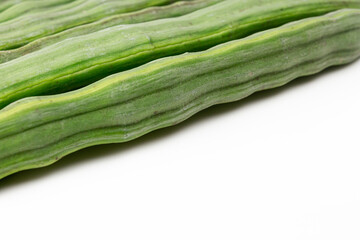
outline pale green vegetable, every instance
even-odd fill
[[[46,166],[75,151],[93,145],[128,141],[154,130],[179,123],[205,108],[217,104],[239,100],[257,91],[277,87],[299,77],[316,73],[327,67],[351,62],[360,56],[360,10],[341,10],[323,16],[306,19],[294,22],[238,40],[225,43],[205,51],[164,58],[125,72],[115,74],[79,90],[58,95],[26,98],[12,104],[0,111],[0,178],[22,170]]]
[[[344,8],[360,8],[360,0],[304,0],[300,1],[278,0],[228,0],[180,17],[153,21],[139,24],[114,26],[97,32],[69,39],[0,65],[0,70],[2,77],[0,84],[0,108],[19,99],[30,96],[45,95],[64,92],[88,85],[111,74],[132,68],[162,57],[169,56],[191,51],[200,51],[214,46],[221,43],[247,36],[253,33],[281,25],[285,23],[311,16],[321,15],[325,13]]]
[[[27,13],[33,13],[51,9],[52,7],[71,2],[73,0],[48,0],[44,1],[34,0],[32,1],[24,1],[17,4],[13,4],[8,8],[0,12],[0,22],[4,22],[10,20]]]
[[[30,14],[25,14],[8,21],[0,23],[0,34],[1,38],[0,45],[0,50],[4,50],[13,49],[27,44],[30,42],[42,37],[47,36],[78,26],[96,21],[105,17],[117,14],[135,11],[149,7],[170,4],[176,1],[176,0],[100,0],[76,0],[68,4],[64,4],[46,11],[38,12]]]
[[[195,0],[193,1],[180,1],[169,5],[146,8],[138,11],[127,13],[119,14],[104,18],[98,21],[91,23],[75,27],[58,33],[35,40],[24,46],[10,50],[0,51],[0,63],[3,63],[36,51],[43,48],[73,37],[84,35],[108,28],[114,26],[122,24],[131,24],[145,22],[153,20],[174,17],[181,16],[212,5],[223,0]]]

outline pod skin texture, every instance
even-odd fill
[[[131,24],[145,22],[159,19],[175,17],[187,14],[195,11],[215,4],[223,0],[195,0],[193,1],[180,1],[169,5],[147,8],[139,11],[115,15],[110,17],[105,18],[95,22],[75,27],[56,34],[37,39],[26,45],[15,49],[10,50],[0,51],[0,63],[6,62],[36,51],[69,38],[84,35],[114,26],[122,24]]]
[[[50,0],[42,1],[35,0],[31,1],[27,1],[16,4],[1,12],[0,13],[0,22],[4,22],[15,18],[19,16],[21,16],[27,13],[32,13],[51,9],[52,7],[71,2],[73,0]]]
[[[327,12],[347,7],[360,8],[360,0],[351,1],[327,0],[304,0],[300,1],[278,0],[228,0],[184,16],[174,18],[158,20],[139,24],[115,26],[98,32],[66,40],[38,51],[0,65],[0,70],[2,77],[0,84],[0,108],[5,106],[19,99],[26,97],[52,94],[64,92],[85,86],[111,74],[136,67],[161,57],[169,56],[191,51],[203,50],[227,41],[240,38],[262,30],[281,25],[287,22],[315,15],[321,15]]]
[[[115,0],[77,0],[67,4],[61,5],[50,10],[32,14],[26,14],[18,17],[12,20],[0,23],[0,34],[1,38],[0,45],[0,50],[4,50],[13,49],[24,45],[36,39],[56,33],[77,26],[96,21],[105,17],[117,14],[135,11],[149,7],[170,4],[177,0],[123,0],[119,1]]]
[[[173,125],[185,120],[194,114],[212,105],[239,100],[257,91],[281,86],[296,78],[316,73],[330,66],[349,63],[360,57],[360,10],[341,10],[319,17],[310,18],[287,24],[281,27],[258,33],[246,38],[226,43],[205,51],[160,59],[137,68],[110,76],[82,89],[58,95],[26,98],[16,102],[0,111],[0,178],[22,170],[49,165],[67,154],[86,147],[99,144],[125,142],[157,129]]]
[[[38,2],[43,1],[41,0],[1,0],[0,3],[0,13],[1,13],[12,7],[16,6],[17,5],[31,1]],[[49,0],[53,3],[62,3],[67,0],[51,0]],[[74,1],[72,0],[68,0],[69,1]]]

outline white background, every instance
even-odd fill
[[[330,240],[335,239],[360,240],[360,60],[350,65],[334,68],[316,76],[299,79],[284,87],[259,93],[239,102],[213,107],[198,114],[180,125],[154,132],[130,143],[93,147],[68,156],[56,164],[46,168],[16,174],[0,181],[0,239],[52,239],[154,239],[158,240],[189,239],[271,239],[282,240],[303,239]]]

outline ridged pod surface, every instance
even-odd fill
[[[27,3],[25,2],[33,1],[37,3],[39,3],[44,0],[1,0],[0,3],[0,13],[18,4]],[[65,0],[51,0],[49,1],[56,2],[62,2]],[[68,1],[72,1],[74,0],[70,0]]]
[[[31,1],[24,1],[17,4],[15,4],[6,9],[1,12],[0,13],[0,22],[4,22],[8,20],[13,19],[19,16],[21,16],[27,13],[33,13],[45,10],[49,10],[52,7],[71,2],[73,0],[48,0],[44,1],[35,0]]]
[[[0,45],[0,50],[13,49],[24,45],[36,39],[56,33],[77,26],[96,21],[107,16],[134,11],[153,6],[166,5],[174,2],[177,0],[123,0],[119,1],[115,0],[75,0],[75,1],[55,7],[47,11],[30,14],[26,14],[0,24],[0,34],[1,38]]]
[[[16,4],[17,1],[15,0],[4,0],[0,2],[0,12],[1,12]]]
[[[319,15],[342,8],[360,8],[360,0],[345,1],[341,0],[304,0],[300,1],[278,0],[228,0],[180,17],[153,21],[139,24],[115,26],[90,34],[69,39],[59,43],[0,65],[0,70],[2,77],[0,84],[0,108],[12,102],[25,97],[59,93],[75,89],[87,85],[111,74],[138,66],[158,58],[179,54],[190,51],[197,51],[206,49],[221,43],[246,36],[256,32],[281,25],[285,23],[311,16]]]
[[[6,62],[36,51],[69,38],[84,35],[114,26],[122,24],[131,24],[145,22],[160,19],[181,16],[212,5],[223,0],[195,0],[193,1],[180,1],[169,5],[153,7],[148,8],[138,11],[128,13],[120,14],[105,18],[95,22],[79,26],[48,36],[38,39],[24,46],[10,50],[0,51],[0,63]]]
[[[58,95],[22,99],[0,111],[0,178],[22,170],[49,165],[64,156],[79,149],[98,144],[125,142],[157,129],[173,125],[185,120],[194,114],[212,105],[239,100],[257,91],[281,86],[296,78],[316,73],[329,66],[348,63],[360,57],[360,10],[341,10],[323,16],[305,19],[253,35],[243,39],[229,42],[205,51],[160,59],[137,68],[108,77],[82,89]]]

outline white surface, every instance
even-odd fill
[[[180,125],[155,132],[130,143],[95,147],[74,154],[47,168],[17,174],[0,181],[0,239],[62,239],[154,239],[159,240],[188,239],[268,239],[284,240],[295,239],[337,239],[360,240],[360,78],[360,60],[350,65],[331,70],[311,78],[300,79],[282,88],[254,95],[244,101],[210,108]]]

